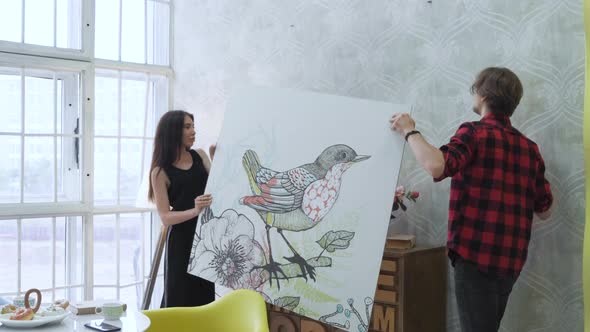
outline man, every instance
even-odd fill
[[[451,177],[447,248],[449,257],[455,270],[455,288],[462,332],[498,331],[510,292],[525,263],[534,213],[544,220],[550,216],[553,198],[549,184],[545,177],[545,168],[543,159],[536,144],[511,126],[510,118],[519,103],[523,93],[521,82],[515,74],[507,68],[486,68],[480,73],[471,88],[474,99],[473,111],[482,117],[479,121],[463,123],[447,144],[438,149],[427,142],[415,128],[415,121],[407,114],[394,114],[391,120],[391,128],[403,134],[418,161],[433,177],[435,182]]]

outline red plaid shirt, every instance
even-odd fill
[[[487,115],[479,121],[462,124],[448,144],[441,147],[445,161],[445,169],[443,175],[434,181],[440,181],[447,177],[452,177],[449,209],[448,237],[447,246],[450,253],[461,256],[464,260],[476,263],[481,271],[503,275],[518,276],[523,268],[527,255],[534,212],[540,213],[550,209],[553,199],[549,183],[544,176],[545,168],[543,159],[536,144],[511,126],[510,120],[507,116]]]

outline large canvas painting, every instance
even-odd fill
[[[403,150],[403,138],[389,129],[389,120],[393,112],[409,111],[405,106],[372,101],[271,88],[243,87],[236,90],[230,98],[206,190],[213,195],[213,205],[199,216],[188,272],[231,289],[252,289],[261,293],[268,302],[346,330],[367,332]]]

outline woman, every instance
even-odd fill
[[[197,217],[203,209],[211,205],[212,197],[204,192],[207,181],[211,163],[205,152],[200,149],[196,151],[191,149],[195,141],[194,118],[192,114],[182,111],[169,111],[161,118],[157,127],[154,143],[154,150],[150,171],[150,184],[148,199],[156,204],[157,210],[163,224],[168,226],[167,245],[164,266],[164,292],[161,307],[196,306],[202,305],[215,301],[215,289],[213,283],[187,273],[188,264],[197,222]],[[209,150],[212,159],[215,151],[215,144]]]

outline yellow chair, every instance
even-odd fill
[[[150,328],[145,332],[181,332],[185,331],[196,332],[204,331],[211,332],[269,332],[266,307],[263,297],[257,292],[250,290],[236,290],[210,304],[198,307],[179,307],[142,311],[151,321]]]

